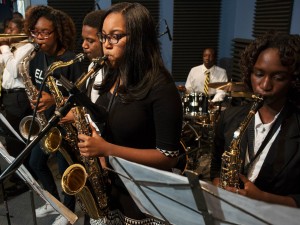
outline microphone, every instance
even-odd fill
[[[172,38],[169,27],[168,26],[166,19],[164,19],[166,27],[166,32],[168,35],[170,41],[172,41]]]

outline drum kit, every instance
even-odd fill
[[[211,83],[207,86],[226,92],[226,100],[221,102],[212,102],[210,97],[206,97],[203,93],[195,92],[188,93],[183,85],[177,86],[177,88],[180,93],[182,101],[184,119],[183,121],[181,139],[181,152],[184,152],[179,156],[179,161],[181,164],[181,173],[183,174],[185,170],[191,170],[198,174],[199,178],[205,180],[209,180],[210,162],[214,139],[215,127],[221,112],[231,105],[231,100],[236,97],[247,98],[252,98],[252,93],[248,90],[243,82],[220,82],[218,83]],[[182,166],[183,162],[182,157],[186,165]]]

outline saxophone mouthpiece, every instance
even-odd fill
[[[85,57],[85,54],[83,53],[79,53],[79,55],[78,53],[74,59],[73,58],[73,63],[82,62]]]
[[[108,56],[106,55],[102,56],[104,57],[99,58],[99,57],[92,59],[93,62],[101,65],[105,63],[105,62],[108,58]]]
[[[92,61],[94,64],[94,70],[99,69],[100,69],[104,66],[106,61],[107,61],[108,57],[109,56],[104,55],[103,57],[99,58],[99,57],[92,60]]]
[[[105,62],[108,60],[108,56],[106,55],[105,55],[99,60],[102,60],[98,63],[102,66],[104,66]]]
[[[255,112],[257,111],[263,106],[264,102],[264,100],[265,100],[263,96],[259,94],[255,94],[253,95],[252,96],[253,100],[254,98],[254,103],[252,107],[253,112],[257,113]]]
[[[102,60],[106,61],[108,58],[107,54],[106,56],[105,54],[102,58]]]
[[[34,42],[32,43],[34,47],[34,51],[37,52],[39,51],[40,47],[41,46],[37,43]]]
[[[256,100],[254,101],[264,101],[264,97],[262,95],[258,94],[254,94],[253,93],[252,98]]]

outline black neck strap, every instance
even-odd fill
[[[120,80],[118,77],[117,82],[112,95],[111,97],[107,108],[107,112],[109,112],[111,108],[115,97],[120,84]]]
[[[275,121],[273,125],[257,151],[255,155],[254,153],[254,149],[253,145],[254,139],[254,117],[252,120],[248,129],[247,135],[248,141],[248,147],[249,163],[246,165],[245,166],[244,171],[247,173],[250,166],[261,153],[264,149],[267,144],[273,136],[278,129],[281,124],[283,120],[286,116],[288,110],[285,108],[287,108],[285,105],[281,112]]]

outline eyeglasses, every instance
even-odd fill
[[[105,43],[107,39],[109,43],[112,44],[117,44],[121,38],[125,37],[126,36],[128,35],[126,34],[111,34],[105,35],[107,34],[98,33],[98,36],[101,43]]]
[[[35,38],[37,38],[40,34],[41,38],[46,39],[48,39],[50,35],[54,32],[54,30],[49,32],[50,31],[42,31],[30,30],[31,35]]]

